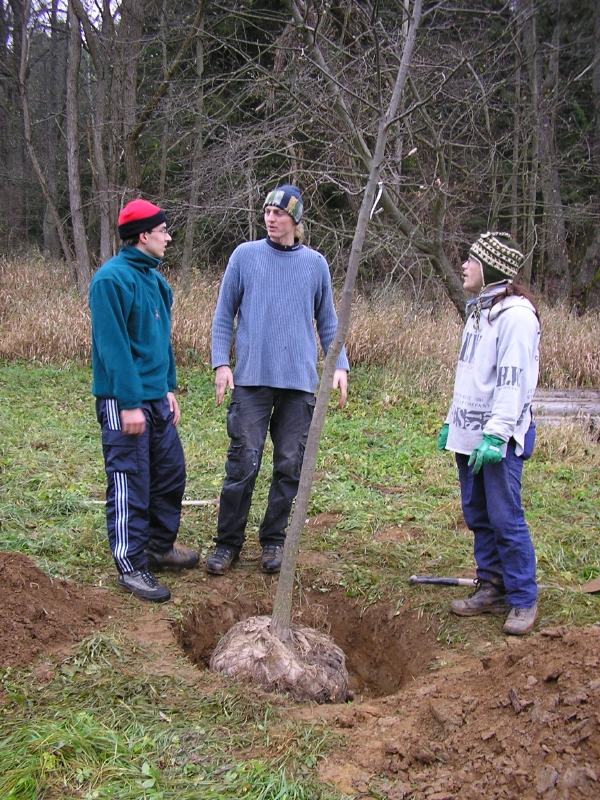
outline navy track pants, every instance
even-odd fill
[[[117,403],[115,399],[97,399],[95,412],[102,431],[102,442],[107,481],[106,504],[106,517],[109,545],[118,570],[122,573],[146,568],[146,548],[161,553],[170,550],[178,534],[186,475],[183,451],[168,400],[164,398],[156,401],[144,401],[141,406],[146,417],[145,431],[141,436],[123,435]]]

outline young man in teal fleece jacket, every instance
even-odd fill
[[[298,488],[305,445],[312,418],[318,381],[315,324],[322,348],[326,354],[337,328],[328,264],[320,253],[301,244],[301,222],[303,205],[299,190],[293,185],[283,185],[268,194],[263,205],[267,238],[240,245],[231,256],[221,286],[212,328],[212,365],[215,370],[216,402],[221,404],[226,388],[233,390],[227,416],[227,431],[231,440],[225,469],[226,475],[221,491],[215,550],[206,563],[207,572],[222,575],[237,558],[245,540],[245,528],[268,430],[273,444],[273,474],[266,511],[259,532],[259,542],[262,548],[261,567],[268,574],[280,570],[283,545],[290,513]],[[340,407],[346,400],[348,362],[343,349],[338,359],[333,386],[340,391]],[[235,319],[235,368],[233,373],[228,363]]]
[[[92,327],[92,392],[96,398],[97,419],[101,426],[107,485],[106,518],[110,548],[118,570],[117,585],[142,600],[161,602],[169,599],[170,591],[158,582],[150,570],[165,568],[181,569],[196,566],[199,559],[194,551],[174,545],[179,527],[182,501],[186,478],[183,452],[176,428],[180,414],[175,394],[176,372],[170,338],[172,294],[169,285],[157,271],[169,240],[164,210],[142,199],[137,199],[126,205],[119,215],[119,235],[123,243],[121,250],[95,273],[90,286],[89,299]]]

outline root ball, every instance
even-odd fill
[[[218,644],[210,660],[210,671],[223,673],[237,680],[252,682],[268,690],[286,692],[298,701],[311,700],[319,703],[344,701],[348,693],[348,674],[345,664],[345,655],[329,636],[306,626],[292,625],[286,643],[270,632],[271,618],[267,616],[249,617],[234,625]]]

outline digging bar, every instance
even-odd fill
[[[473,587],[475,584],[475,579],[459,578],[451,577],[421,576],[413,575],[409,577],[409,583],[414,584],[434,584],[441,585],[462,586]]]

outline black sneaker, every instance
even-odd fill
[[[264,572],[271,573],[279,572],[282,562],[283,546],[281,545],[266,545],[262,548],[261,567]]]
[[[510,606],[506,599],[505,591],[489,581],[482,580],[477,582],[475,590],[466,599],[452,601],[450,608],[453,613],[460,616],[474,616],[484,614],[507,614],[510,610]]]
[[[229,568],[233,564],[238,560],[239,554],[229,546],[217,544],[212,554],[207,560],[206,565],[206,571],[212,574],[221,575],[225,573]]]
[[[170,569],[174,570],[189,569],[196,567],[199,562],[199,558],[198,553],[188,548],[181,546],[173,546],[165,552],[160,553],[150,549],[146,551],[148,569],[153,570]]]
[[[153,602],[164,602],[169,600],[171,595],[168,589],[160,584],[152,574],[152,573],[145,569],[119,574],[117,578],[117,584],[119,588],[134,595],[137,598]]]

